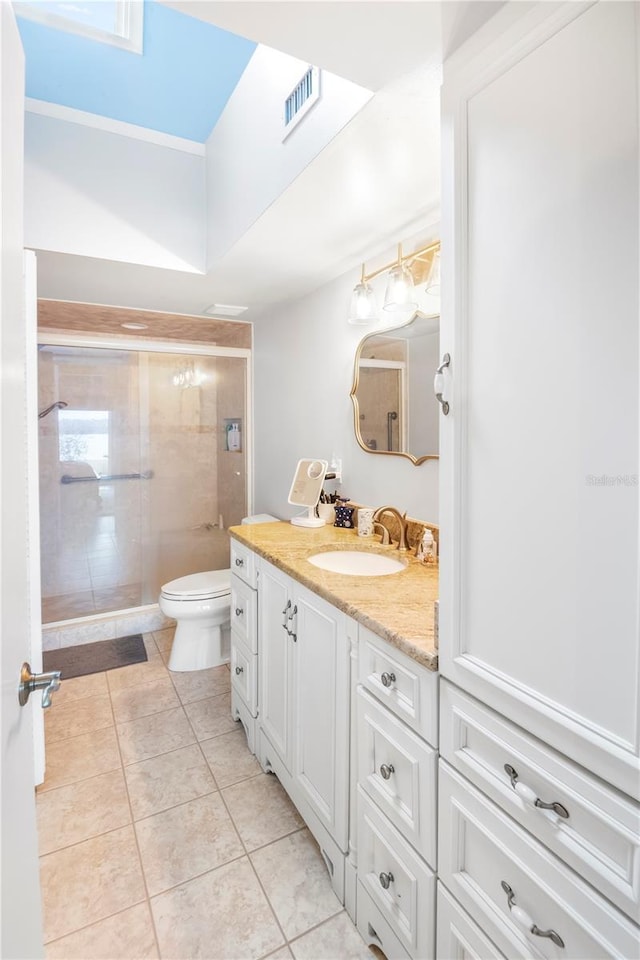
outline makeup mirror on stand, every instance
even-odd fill
[[[315,509],[320,497],[328,466],[328,462],[324,460],[300,459],[297,466],[288,498],[288,502],[293,505],[308,507],[307,515],[297,516],[291,519],[291,524],[307,527],[319,527],[324,526],[325,521],[315,515]]]

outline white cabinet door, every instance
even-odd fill
[[[290,578],[268,563],[259,562],[258,597],[258,628],[260,724],[287,769],[291,773],[290,737],[291,733],[291,679],[293,638],[291,634],[293,622],[290,618],[293,610]]]
[[[445,393],[452,411],[441,419],[441,470],[440,663],[442,674],[630,795],[640,796],[638,765],[640,723],[638,510],[639,367],[638,4],[507,4],[469,45],[445,64],[443,94],[443,291],[441,345],[452,357]]]
[[[349,685],[349,670],[350,654],[344,614],[309,591],[296,585],[294,605],[297,609],[295,625],[296,639],[293,652],[293,776],[295,783],[322,823],[344,852],[348,845]]]

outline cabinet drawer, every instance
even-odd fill
[[[640,904],[640,804],[627,798],[453,685],[443,680],[441,687],[441,755],[507,812],[614,903],[635,918]],[[566,817],[535,805],[536,798],[547,803],[559,802],[570,816]],[[513,786],[505,764],[518,774]]]
[[[230,665],[232,686],[244,701],[248,708],[251,715],[255,717],[257,713],[257,657],[244,644],[233,628],[231,634],[231,652]]]
[[[257,653],[257,596],[255,591],[236,576],[231,576],[230,619],[231,626],[235,634],[241,637],[243,641],[252,652]]]
[[[437,752],[359,686],[358,691],[358,780],[363,789],[388,817],[401,833],[435,869],[436,851]]]
[[[363,884],[358,880],[357,887],[357,928],[365,943],[372,944],[380,950],[386,960],[413,960],[398,938],[393,929],[376,904],[369,895]],[[431,960],[431,955],[419,960]],[[376,953],[375,958],[380,954]],[[372,952],[371,957],[375,956]]]
[[[419,960],[433,955],[435,932],[435,875],[372,802],[359,787],[357,802],[358,806],[357,823],[358,878],[408,953]]]
[[[359,679],[363,686],[388,708],[435,747],[438,743],[438,674],[423,667],[361,625],[359,631]]]
[[[439,881],[437,887],[437,918],[436,957],[451,960],[505,960],[504,955],[495,947],[478,926]]]
[[[235,574],[251,587],[255,589],[257,584],[256,571],[256,556],[254,552],[245,546],[241,544],[232,537],[230,540],[230,566],[231,572]]]
[[[487,798],[441,760],[439,782],[439,877],[492,941],[508,958],[567,958],[573,960],[600,960],[616,957],[630,958],[638,956],[640,929]],[[561,939],[563,946],[540,934],[552,932]]]

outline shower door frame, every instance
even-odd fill
[[[252,514],[254,485],[253,470],[253,354],[251,348],[229,347],[182,341],[157,340],[129,337],[118,338],[78,333],[60,333],[37,329],[37,346],[86,347],[94,349],[117,350],[127,350],[137,353],[143,352],[176,354],[194,356],[219,357],[245,359],[247,363],[245,381],[245,416],[243,444],[246,456],[246,495],[247,515]],[[135,611],[149,611],[157,607],[157,602],[129,608],[80,616],[56,623],[72,623],[106,619]],[[40,566],[40,544],[39,537],[30,538],[30,545],[35,562]]]

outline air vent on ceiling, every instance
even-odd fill
[[[318,100],[320,95],[320,70],[316,67],[310,66],[286,100],[284,106],[284,124],[283,141]]]
[[[235,317],[246,311],[249,307],[245,306],[218,303],[214,303],[203,309],[202,313],[212,316],[222,316]]]

